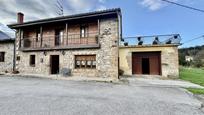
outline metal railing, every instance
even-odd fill
[[[173,44],[178,44],[179,46],[181,39],[181,38],[179,34],[172,34],[168,35],[161,35],[145,36],[129,37],[124,37],[121,41],[120,45],[124,46],[133,45],[158,45]]]
[[[67,34],[61,35],[43,35],[43,36],[38,38],[36,37],[26,37],[21,41],[23,41],[21,46],[23,47],[20,47],[24,49],[29,48],[48,48],[65,47],[71,46],[76,47],[80,46],[93,45],[98,44],[98,32],[93,32],[95,33],[86,33],[86,37],[82,37],[82,35],[80,34],[71,34],[65,35]]]

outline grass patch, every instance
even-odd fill
[[[181,67],[180,70],[180,79],[192,82],[192,83],[199,84],[199,85],[204,86],[204,70],[203,69],[195,68],[189,68]]]
[[[193,83],[198,84],[202,86],[204,86],[204,69],[196,68],[191,68],[181,67],[180,70],[180,79],[192,82]],[[204,94],[204,89],[188,88],[187,89],[187,90],[195,94]]]
[[[192,88],[188,88],[186,89],[194,94],[200,94],[204,95],[204,89],[198,89]]]

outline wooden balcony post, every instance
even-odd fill
[[[25,47],[24,46],[24,37],[23,39],[24,35],[23,30],[21,28],[20,34],[21,46]]]
[[[19,48],[21,48],[21,29],[19,29],[18,32],[18,36],[17,36],[19,40],[19,44],[18,42]]]
[[[66,45],[68,45],[68,23],[66,23]]]
[[[98,36],[100,33],[100,20],[98,18]]]
[[[40,28],[40,47],[42,47],[43,38],[43,34],[42,25]]]
[[[99,42],[100,30],[100,19],[98,19],[98,31],[97,35],[98,37],[96,39],[97,45]]]

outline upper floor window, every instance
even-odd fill
[[[5,60],[5,52],[0,52],[0,62],[4,62]]]
[[[58,45],[63,44],[64,30],[62,29],[56,29],[55,32],[55,45]]]
[[[88,26],[86,25],[82,25],[80,28],[80,37],[83,38],[88,37]]]
[[[37,29],[36,32],[36,42],[39,42],[41,38],[41,34],[40,29]]]

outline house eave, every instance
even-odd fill
[[[78,14],[74,15],[66,16],[51,18],[47,19],[43,19],[39,20],[26,22],[21,24],[12,24],[8,25],[10,28],[15,29],[19,28],[33,25],[37,25],[49,23],[58,22],[69,21],[73,20],[82,19],[96,17],[112,15],[116,15],[117,18],[117,14],[121,12],[120,9],[121,8],[117,8],[115,9],[106,10],[102,11],[99,11],[87,13]]]

